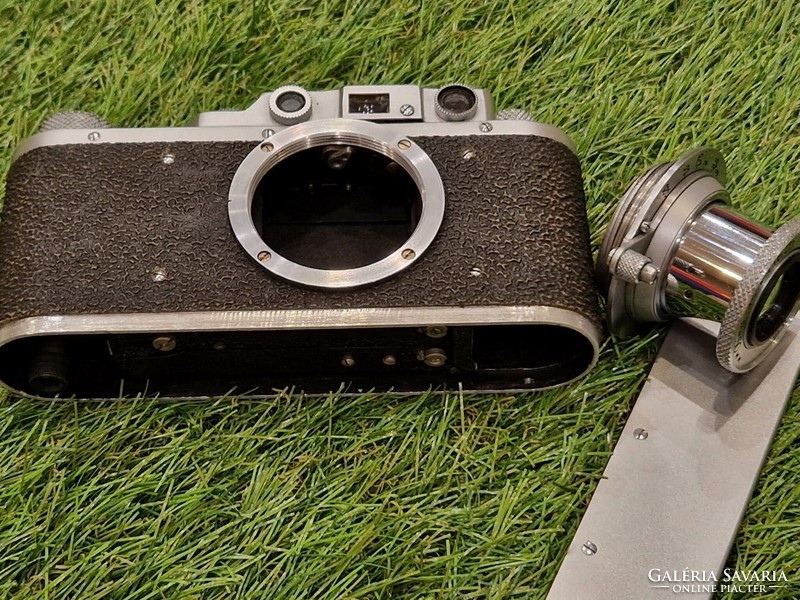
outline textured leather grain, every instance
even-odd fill
[[[238,142],[89,144],[43,147],[22,155],[10,168],[0,241],[0,323],[31,316],[187,311],[440,306],[543,305],[569,309],[599,324],[580,165],[574,153],[556,141],[536,136],[419,137],[415,139],[438,167],[446,190],[446,214],[437,238],[419,262],[395,277],[363,289],[336,292],[303,289],[274,278],[242,250],[233,234],[227,216],[227,190],[239,163],[258,143]],[[151,275],[160,267],[167,278],[157,283]],[[161,162],[167,152],[175,157],[172,165]],[[467,149],[474,150],[472,159],[463,158]]]

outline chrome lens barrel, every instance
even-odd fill
[[[719,153],[706,147],[688,153],[673,163],[651,169],[630,187],[612,220],[598,259],[598,277],[606,293],[610,325],[615,334],[624,337],[634,332],[638,323],[688,316],[712,320],[721,323],[716,356],[722,366],[733,372],[745,372],[759,364],[776,344],[800,305],[800,219],[794,219],[774,232],[731,208],[726,190],[724,161]]]
[[[693,316],[721,322],[736,290],[767,241],[772,236],[772,231],[755,223],[722,203],[714,203],[695,218],[677,240],[677,249],[670,264],[666,292],[666,301],[669,313],[675,316]]]

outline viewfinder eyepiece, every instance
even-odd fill
[[[477,113],[477,97],[474,91],[466,86],[459,84],[452,84],[441,88],[437,95],[434,107],[437,114],[440,118],[449,121],[462,121],[471,119]]]

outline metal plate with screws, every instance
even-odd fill
[[[548,595],[548,600],[635,600],[672,597],[672,591],[648,578],[650,569],[705,571],[720,575],[779,422],[789,398],[800,367],[800,322],[794,322],[777,351],[747,375],[734,375],[718,365],[714,350],[717,324],[693,319],[675,321],[664,342],[648,379],[639,396]],[[711,598],[711,594],[702,592],[690,594],[692,598]]]

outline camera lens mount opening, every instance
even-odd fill
[[[232,181],[229,198],[229,216],[235,235],[248,253],[263,267],[277,276],[303,286],[327,289],[353,288],[370,284],[392,276],[413,264],[427,249],[437,234],[444,215],[444,188],[435,165],[423,150],[409,139],[375,123],[332,118],[303,125],[301,130],[287,129],[271,137],[269,149],[257,148],[242,162]]]
[[[257,231],[266,244],[276,252],[291,261],[306,267],[328,270],[354,269],[378,262],[402,247],[416,228],[422,211],[421,194],[410,174],[389,156],[367,148],[346,144],[330,144],[301,150],[284,159],[267,172],[257,184],[252,201],[252,216]]]

